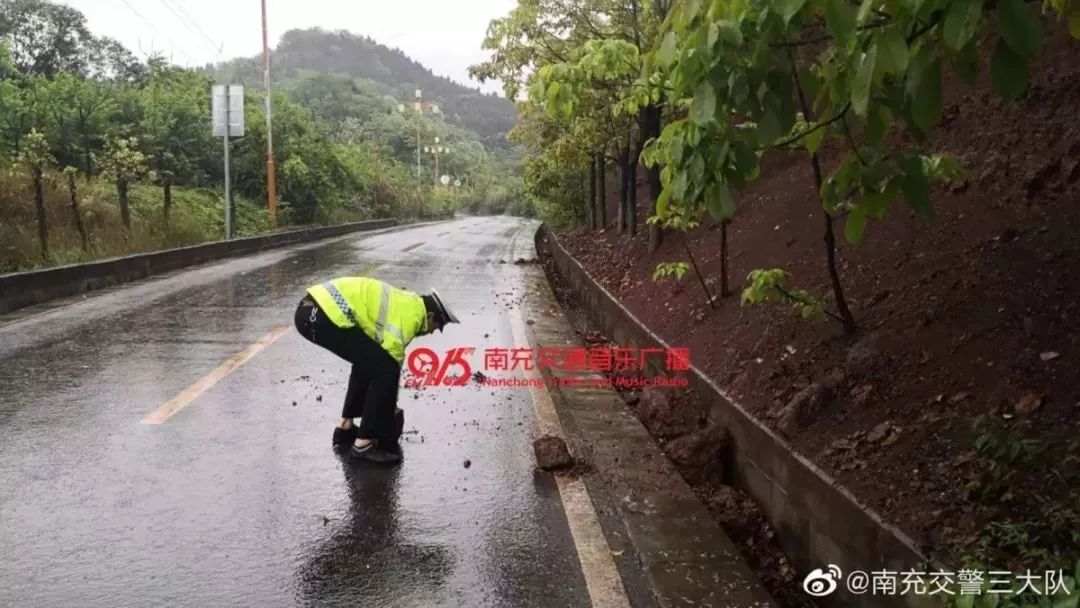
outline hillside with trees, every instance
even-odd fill
[[[414,103],[416,89],[421,89],[425,102],[435,103],[449,124],[474,132],[486,146],[507,148],[506,135],[515,124],[515,107],[507,99],[464,86],[448,78],[435,75],[426,67],[405,55],[402,51],[385,46],[368,37],[344,31],[331,31],[313,28],[288,30],[271,53],[275,79],[287,83],[295,79],[303,81],[309,73],[333,74],[340,78],[360,79],[361,86],[374,96],[391,98],[398,103]],[[207,72],[220,81],[228,80],[253,86],[262,84],[262,57],[235,59],[209,68]]]
[[[212,78],[202,71],[179,68],[154,55],[143,62],[114,40],[93,35],[79,10],[45,0],[0,0],[0,273],[224,238],[224,176],[222,143],[210,130]],[[276,228],[267,215],[266,130],[261,79],[245,83],[246,134],[232,142],[232,179],[235,237],[310,224],[331,224],[378,217],[422,218],[454,207],[487,214],[510,210],[525,214],[513,149],[493,150],[473,131],[448,123],[449,113],[401,111],[391,92],[377,82],[334,71],[333,61],[315,62],[320,42],[327,58],[337,57],[329,39],[291,35],[284,46],[297,48],[275,88],[273,121],[279,214]],[[391,53],[388,57],[419,75],[428,74],[433,94],[462,88],[440,80],[407,58]],[[444,149],[439,159],[439,173],[454,178],[449,188],[436,188],[435,155],[423,151],[437,140]],[[309,69],[294,66],[311,60]]]
[[[932,558],[960,567],[1080,573],[1080,445],[1075,430],[1080,411],[1076,293],[1080,247],[1080,133],[1073,118],[1080,110],[1080,3],[968,0],[773,0],[687,1],[519,0],[516,10],[492,22],[485,45],[494,56],[471,70],[476,77],[502,79],[509,95],[528,93],[512,138],[526,147],[525,187],[560,240],[594,277],[669,344],[689,347],[695,364],[740,405],[912,539]],[[715,477],[698,488],[783,605],[807,606],[796,571],[765,551],[774,536],[732,507],[749,501]],[[1061,588],[1053,600],[1028,588],[1009,597],[946,598],[946,606],[1074,606]],[[672,411],[638,406],[636,413],[654,430],[688,415],[691,397],[679,396]]]

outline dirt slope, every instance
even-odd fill
[[[996,566],[1032,567],[1051,554],[1080,555],[1080,446],[1077,429],[1080,418],[1080,69],[1080,43],[1054,30],[1033,68],[1030,94],[1021,103],[1004,103],[990,92],[985,71],[977,89],[950,82],[941,129],[924,149],[953,153],[972,176],[967,185],[934,191],[937,219],[927,225],[898,202],[882,224],[872,222],[862,245],[839,245],[840,273],[849,297],[856,303],[861,333],[853,340],[842,337],[837,326],[801,321],[784,305],[739,306],[738,292],[751,269],[782,267],[794,273],[793,285],[823,295],[829,293],[825,264],[822,209],[814,196],[809,163],[805,153],[777,153],[767,157],[761,179],[742,192],[729,237],[733,295],[711,309],[692,274],[679,283],[653,283],[651,276],[658,261],[686,261],[681,238],[669,238],[657,254],[647,255],[644,233],[631,240],[608,231],[561,231],[559,239],[641,318],[673,344],[690,347],[696,364],[733,390],[756,415],[780,430],[779,412],[806,386],[829,379],[840,381],[825,404],[802,425],[785,428],[795,448],[929,548],[995,555]],[[719,228],[709,220],[688,242],[714,291],[719,294]],[[980,415],[988,415],[989,426],[973,427]]]

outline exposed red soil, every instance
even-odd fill
[[[785,304],[739,305],[742,281],[752,269],[782,267],[793,273],[792,286],[832,299],[825,264],[823,217],[807,156],[801,152],[777,152],[766,156],[761,177],[739,194],[737,217],[728,229],[733,296],[711,308],[692,271],[681,282],[653,282],[657,262],[688,261],[679,235],[669,235],[659,251],[648,255],[644,225],[634,239],[618,235],[610,222],[606,231],[567,230],[557,233],[561,243],[634,313],[670,343],[691,348],[693,363],[732,391],[751,412],[779,431],[779,412],[805,387],[829,378],[836,387],[804,424],[787,429],[792,445],[928,549],[972,551],[986,542],[1001,550],[994,566],[1035,567],[989,536],[987,523],[1027,522],[1031,545],[1077,557],[1080,538],[1065,531],[1080,529],[1080,364],[1080,44],[1055,27],[1032,67],[1031,89],[1024,100],[1008,104],[989,91],[985,64],[977,88],[949,81],[941,126],[924,150],[953,154],[971,174],[968,183],[932,192],[937,216],[930,224],[918,219],[899,201],[882,223],[871,222],[865,240],[855,247],[843,242],[843,220],[837,220],[839,272],[861,328],[855,339],[843,337],[837,325],[800,320]],[[975,450],[975,419],[987,414],[1007,449],[1028,438],[1049,453],[1003,469]],[[714,293],[719,293],[719,226],[709,220],[687,240]],[[614,195],[609,202],[609,220],[616,216]],[[827,165],[836,161],[835,150],[824,158]]]

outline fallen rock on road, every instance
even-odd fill
[[[560,470],[572,467],[574,463],[574,459],[570,454],[565,442],[561,437],[546,435],[536,439],[533,443],[534,454],[539,468],[546,471]]]

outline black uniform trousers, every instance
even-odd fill
[[[309,296],[302,300],[296,311],[295,324],[300,334],[310,341],[332,352],[352,365],[345,401],[341,417],[350,419],[363,417],[357,435],[365,440],[391,436],[397,402],[401,366],[394,358],[359,327],[341,328],[335,325]]]

